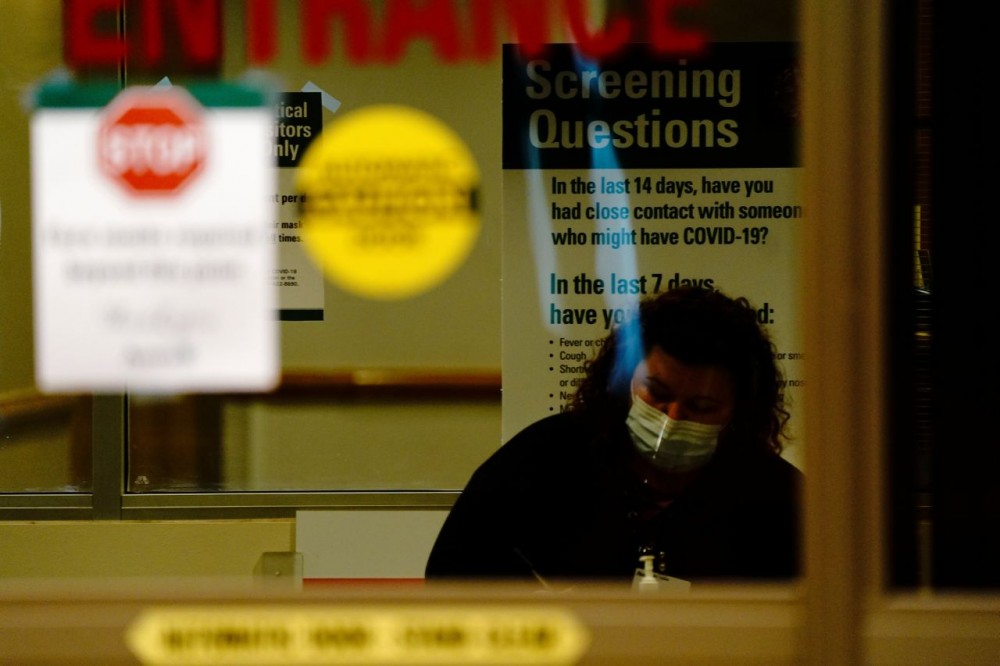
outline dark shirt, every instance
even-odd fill
[[[426,578],[532,579],[536,574],[546,580],[571,579],[632,579],[643,548],[657,555],[661,573],[691,581],[710,579],[784,579],[798,574],[798,499],[801,473],[777,455],[741,453],[733,446],[721,448],[688,488],[664,508],[643,485],[629,464],[633,450],[625,424],[604,435],[577,415],[569,412],[543,419],[520,432],[479,467],[451,511],[435,543],[426,567]]]

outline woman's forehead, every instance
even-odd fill
[[[717,364],[701,365],[685,363],[664,351],[659,347],[654,346],[636,368],[636,376],[640,378],[647,378],[654,382],[669,385],[696,387],[696,386],[715,387],[721,390],[732,390],[732,375],[724,366]]]

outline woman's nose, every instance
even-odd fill
[[[667,403],[664,413],[673,420],[684,420],[685,413],[680,403],[676,402]]]

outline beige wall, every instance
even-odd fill
[[[33,368],[30,219],[30,168],[28,142],[28,115],[23,104],[33,84],[61,65],[60,4],[54,1],[2,0],[0,4],[0,29],[4,33],[0,45],[0,176],[0,393],[33,385]]]
[[[294,520],[227,521],[181,521],[135,522],[128,521],[18,522],[0,522],[0,579],[39,578],[65,579],[155,577],[173,578],[202,577],[250,578],[262,553],[294,550]]]

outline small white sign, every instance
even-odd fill
[[[182,89],[127,88],[105,108],[38,108],[32,119],[32,172],[36,382],[43,391],[97,391],[164,392],[267,390],[277,382],[279,366],[276,293],[273,284],[275,252],[270,233],[275,177],[268,155],[272,110],[267,107],[202,107]]]

